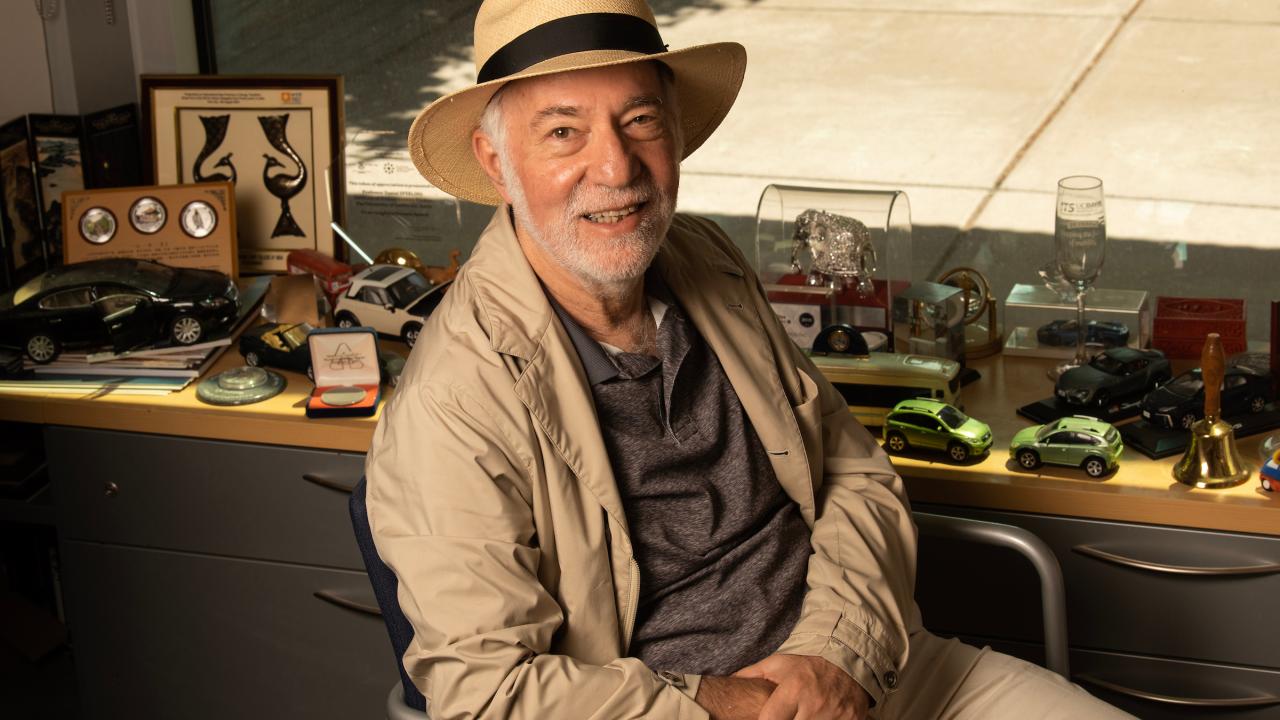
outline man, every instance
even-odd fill
[[[367,465],[370,518],[379,552],[400,580],[400,602],[416,633],[403,662],[437,718],[683,718],[1050,717],[1026,704],[1035,696],[1063,717],[1104,717],[1113,712],[1048,671],[925,633],[914,605],[915,532],[901,482],[870,435],[853,421],[842,398],[786,337],[743,256],[713,223],[674,214],[681,160],[703,142],[726,115],[742,82],[746,52],[732,42],[666,52],[648,7],[641,0],[584,0],[568,12],[565,2],[486,0],[475,21],[479,85],[438,100],[421,113],[410,132],[410,151],[424,177],[461,198],[500,206],[444,302],[432,317],[378,428]]]

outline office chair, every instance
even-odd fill
[[[362,477],[352,490],[349,502],[349,510],[357,542],[383,619],[391,641],[395,664],[400,676],[400,682],[391,688],[386,705],[387,720],[422,720],[428,717],[425,698],[413,684],[404,668],[402,658],[413,636],[413,628],[399,607],[397,593],[398,581],[394,573],[380,558],[376,551],[368,518],[366,500],[366,480]]]
[[[1059,563],[1048,545],[1028,530],[1009,525],[915,511],[913,517],[921,535],[953,540],[962,540],[1009,548],[1023,555],[1033,565],[1040,579],[1044,628],[1046,668],[1069,679],[1064,581]],[[366,482],[363,477],[352,490],[349,506],[355,535],[380,609],[390,637],[401,682],[391,689],[387,702],[387,720],[422,720],[428,717],[425,698],[412,683],[404,670],[402,658],[413,636],[412,628],[399,607],[397,596],[397,580],[393,572],[381,560],[375,548],[367,515]]]

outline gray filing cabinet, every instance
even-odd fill
[[[45,433],[62,555],[62,581],[83,707],[88,718],[269,718],[381,718],[387,693],[397,678],[391,650],[351,529],[345,492],[362,475],[364,456],[357,454],[51,426]]]
[[[1067,597],[1072,679],[1106,700],[1144,719],[1199,717],[1241,719],[1280,718],[1280,538],[920,504],[915,510],[1007,523],[1030,530],[1051,545],[1063,569]],[[955,635],[1039,662],[1042,652],[1037,578],[1022,558],[997,548],[932,542],[922,538],[917,594],[926,627],[941,634]]]

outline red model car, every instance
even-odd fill
[[[315,250],[309,249],[297,249],[289,252],[286,260],[288,272],[292,274],[310,274],[319,279],[323,290],[328,298],[331,307],[336,306],[338,296],[350,287],[354,269],[348,264]]]

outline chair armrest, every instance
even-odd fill
[[[1069,679],[1066,607],[1064,581],[1060,565],[1055,555],[1046,543],[1028,530],[1010,525],[966,518],[919,512],[913,512],[914,519],[921,534],[934,537],[963,540],[1008,548],[1021,554],[1030,562],[1040,577],[1046,660],[1046,668]]]

